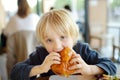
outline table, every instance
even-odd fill
[[[73,76],[68,78],[69,79],[56,75],[58,76],[54,75],[49,77],[38,78],[35,80],[120,80],[120,77],[110,76],[111,75],[102,74],[104,75],[99,75],[95,77],[96,76],[85,76],[77,75],[77,77]]]
[[[86,76],[88,77],[79,75],[73,75],[69,77],[68,78],[56,75],[51,75],[53,76],[47,77],[38,78],[35,80],[96,80],[96,77],[94,76]]]

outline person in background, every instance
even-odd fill
[[[52,10],[56,8],[52,7],[49,9]]]
[[[3,30],[3,34],[6,38],[7,39],[6,42],[3,43],[6,44],[6,47],[10,46],[10,44],[7,44],[7,40],[10,39],[11,36],[15,33],[23,30],[26,31],[34,31],[36,30],[36,26],[38,22],[40,17],[36,14],[31,12],[30,6],[29,5],[27,1],[28,0],[18,0],[17,3],[18,9],[15,15],[11,17],[5,28]],[[7,48],[7,64],[8,76],[9,78],[11,69],[15,63],[14,57],[17,57],[12,54],[14,53],[10,53]],[[14,47],[12,50],[11,48],[11,52],[14,51]]]
[[[69,5],[65,5],[64,8],[65,9],[71,12],[72,11],[70,6]]]
[[[2,3],[3,0],[0,0],[0,80],[8,80],[7,76],[6,63],[6,56],[5,52],[6,54],[5,49],[3,42],[1,41],[3,41],[2,37],[2,33],[1,35],[3,29],[5,26],[6,22],[5,15],[6,15],[3,4]]]
[[[64,5],[64,9],[65,9],[71,12],[71,14],[73,18],[76,22],[79,21],[79,18],[76,10],[73,10],[71,6],[69,4],[65,4],[67,5]]]
[[[30,6],[29,5],[27,1],[28,0],[18,0],[17,2],[18,8],[17,13],[11,18],[10,19],[7,25],[3,31],[3,34],[8,37],[15,33],[16,32],[22,30],[32,30],[33,31],[34,30],[35,31],[37,23],[38,23],[39,17],[37,14],[31,12]]]
[[[78,19],[78,15],[72,12],[71,6],[69,4],[65,4],[67,5],[64,5],[64,9],[69,11],[69,13],[70,11],[72,16],[79,28],[79,30],[82,36],[81,35],[81,40],[84,41],[84,26],[82,22]]]
[[[91,49],[87,43],[83,43],[79,41],[79,30],[75,22],[72,18],[70,14],[67,10],[63,10],[59,9],[58,10],[54,9],[42,15],[41,19],[40,19],[36,29],[36,32],[38,39],[42,45],[37,47],[35,51],[29,56],[29,58],[22,62],[16,64],[13,68],[11,72],[11,80],[35,80],[36,76],[39,75],[41,76],[39,77],[44,77],[48,76],[55,75],[52,71],[51,69],[51,65],[56,64],[60,64],[61,62],[61,57],[59,53],[61,51],[66,47],[68,47],[73,50],[74,50],[76,54],[73,57],[70,61],[71,65],[73,63],[78,63],[69,67],[69,70],[75,70],[74,74],[80,73],[83,76],[92,76],[102,74],[116,75],[116,67],[111,60],[110,60],[106,58],[101,58],[97,52]]]

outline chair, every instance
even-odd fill
[[[101,52],[101,51],[103,47],[107,47],[109,40],[111,43],[110,44],[112,45],[113,44],[113,40],[114,38],[111,34],[107,33],[104,27],[106,25],[101,24],[103,23],[96,22],[95,23],[91,23],[90,26],[90,46],[94,49],[100,52]],[[111,46],[111,47],[112,47],[113,46]]]
[[[107,47],[107,46],[111,46],[111,48],[114,40],[114,37],[111,35],[110,34],[101,34],[101,35],[90,35],[90,44],[92,48],[100,52],[102,51],[103,48]],[[111,43],[109,44],[109,43]],[[111,44],[111,45],[110,44]]]
[[[29,54],[33,52],[35,48],[38,44],[35,33],[34,31],[21,31],[14,33],[12,36],[8,37],[7,42],[7,61],[8,75],[10,74],[10,70],[12,69],[13,65],[17,63],[18,62],[20,62],[24,60],[28,57]]]
[[[120,59],[120,45],[114,44],[113,45],[113,49],[112,60],[115,61],[115,50],[118,49],[119,50],[118,53],[118,59],[120,63],[119,57]]]
[[[103,25],[97,22],[93,22],[95,23],[90,23],[90,44],[92,48],[98,51],[100,51],[103,45],[103,38],[102,38],[105,32],[104,31],[102,25],[103,27]]]
[[[107,16],[106,18],[107,12],[107,5],[106,7],[107,1],[105,0],[97,0],[97,5],[93,6],[94,5],[88,5],[89,13],[88,14],[88,18],[90,33],[90,43],[91,47],[99,51],[101,51],[101,49],[105,44],[106,42],[104,38],[108,37],[107,36]],[[88,0],[89,4],[93,1],[95,0]]]
[[[102,38],[98,36],[95,36],[91,35],[90,38],[90,44],[92,48],[98,51],[100,51],[102,47]],[[97,40],[99,44],[100,45],[94,45],[94,47],[92,43],[93,43],[92,39],[93,40]]]

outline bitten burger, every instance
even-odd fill
[[[69,48],[67,47],[65,48],[60,52],[61,58],[61,64],[53,64],[51,67],[52,70],[55,74],[67,77],[71,74],[74,73],[74,70],[69,70],[68,67],[72,65],[74,65],[69,63],[72,58],[72,57],[75,53]]]

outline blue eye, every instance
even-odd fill
[[[66,36],[62,36],[59,38],[64,39],[66,38]]]
[[[48,43],[53,41],[51,39],[47,39],[46,42]]]

